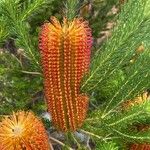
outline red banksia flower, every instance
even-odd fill
[[[132,144],[130,148],[130,150],[150,150],[150,144]]]
[[[148,143],[142,143],[144,144],[140,143],[134,143],[130,145],[130,149],[128,150],[150,150],[150,144]],[[139,124],[141,125],[137,125],[137,130],[140,131],[146,131],[150,129],[150,125],[143,125]],[[144,94],[146,94],[145,92]]]
[[[52,116],[53,123],[59,130],[64,131],[73,131],[81,126],[85,118],[88,107],[88,97],[84,94],[80,94],[80,84],[83,77],[89,70],[90,58],[90,51],[92,43],[91,29],[89,27],[87,22],[79,18],[76,18],[72,21],[68,21],[66,18],[61,25],[58,20],[53,17],[49,23],[45,23],[42,28],[39,40],[39,46],[41,54],[41,60],[43,68],[45,93],[46,98],[48,105],[48,109]]]
[[[5,118],[4,118],[0,124],[0,150],[50,150],[49,145],[48,137],[45,130],[43,125],[41,121],[36,117],[34,115],[32,112],[28,112],[20,111],[21,112],[13,113],[14,114]]]

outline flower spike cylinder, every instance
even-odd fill
[[[143,144],[135,144],[131,145],[130,150],[150,150],[150,144],[145,144],[147,143]]]
[[[47,134],[42,123],[32,112],[28,112],[20,111],[21,112],[14,113],[11,115],[4,118],[0,124],[0,150],[50,150],[50,148]]]
[[[52,120],[56,128],[64,132],[69,131],[74,131],[81,126],[85,118],[88,107],[88,96],[80,93],[80,87],[81,81],[84,75],[88,72],[89,68],[90,60],[90,52],[92,44],[92,39],[91,30],[88,25],[88,23],[80,18],[76,18],[72,21],[68,21],[67,19],[63,19],[62,25],[56,18],[52,17],[50,22],[44,24],[41,30],[39,41],[39,45],[44,76],[44,82],[45,94],[48,106],[48,109],[52,116]]]

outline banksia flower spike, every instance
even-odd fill
[[[141,94],[135,98],[131,100],[132,99],[125,101],[127,102],[122,103],[124,104],[122,105],[124,110],[125,110],[133,106],[142,104],[143,103],[149,99],[150,97],[148,92],[145,92]]]
[[[129,150],[150,150],[150,144],[148,143],[132,143],[130,146]],[[141,131],[145,131],[150,129],[150,125],[138,125],[137,128],[137,130]]]
[[[141,94],[137,97],[132,100],[125,101],[127,102],[123,104],[123,108],[126,109],[127,109],[136,105],[139,105],[143,103],[149,99],[149,93],[147,92],[145,92]],[[146,143],[134,143],[130,145],[129,146],[129,150],[150,150],[150,144]],[[138,124],[140,125],[136,125],[136,129],[139,131],[145,131],[150,129],[150,125],[144,125]]]
[[[13,113],[14,114],[5,118],[4,118],[0,124],[0,150],[50,150],[49,145],[48,137],[45,130],[43,125],[41,121],[36,117],[34,115],[32,112],[28,112],[20,111],[21,112]]]
[[[150,144],[132,144],[130,148],[130,150],[150,150]]]
[[[41,60],[43,68],[45,93],[46,98],[48,105],[48,109],[52,116],[53,122],[56,128],[62,131],[73,131],[81,126],[85,118],[88,107],[88,96],[80,93],[80,87],[81,81],[84,75],[88,72],[89,68],[90,60],[90,51],[92,43],[91,29],[89,28],[88,23],[80,18],[76,18],[72,21],[68,21],[66,18],[61,25],[56,18],[52,17],[50,22],[44,24],[41,30],[39,41],[39,46],[41,54]]]

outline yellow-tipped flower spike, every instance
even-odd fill
[[[46,131],[42,123],[32,112],[28,112],[20,111],[21,112],[14,113],[11,115],[4,118],[0,124],[0,150],[50,150],[48,138]]]
[[[62,25],[56,18],[52,17],[50,22],[44,24],[41,30],[39,41],[39,46],[41,54],[41,59],[43,70],[44,76],[44,80],[45,94],[48,105],[48,109],[52,116],[52,120],[56,128],[64,132],[69,131],[74,131],[81,126],[85,118],[88,107],[88,96],[80,93],[80,87],[81,81],[84,75],[88,72],[89,68],[90,60],[90,55],[92,43],[92,39],[91,30],[88,25],[88,23],[80,18],[76,18],[72,21],[68,21],[67,19],[64,19]]]

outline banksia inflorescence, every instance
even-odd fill
[[[132,100],[125,101],[127,102],[123,104],[123,108],[126,109],[127,109],[136,105],[139,105],[145,102],[145,101],[149,100],[150,96],[149,98],[149,93],[147,92],[145,92],[141,94],[137,97]],[[129,146],[129,150],[150,150],[150,144],[148,143],[134,143]],[[145,131],[150,129],[150,126],[148,125],[136,125],[137,130],[140,131]]]
[[[133,143],[132,145],[131,143],[129,150],[150,150],[150,144],[148,143]],[[137,125],[137,130],[140,131],[146,131],[150,129],[150,125],[139,125],[138,127]]]
[[[90,50],[92,45],[92,41],[91,30],[88,25],[88,23],[80,18],[76,18],[72,21],[70,21],[65,18],[64,17],[62,25],[56,18],[52,17],[50,22],[44,24],[41,30],[39,41],[39,46],[41,54],[41,60],[43,68],[45,93],[46,98],[48,105],[48,109],[52,116],[53,122],[56,128],[62,131],[73,131],[81,126],[85,118],[88,107],[88,96],[80,93],[80,87],[81,81],[84,75],[88,72],[89,68],[90,60]]]
[[[133,144],[132,146],[131,144],[130,150],[150,150],[150,144]]]
[[[0,124],[0,150],[50,150],[48,138],[46,131],[42,123],[32,112],[28,112],[20,111],[21,112],[14,113],[11,115],[4,118]]]
[[[122,106],[123,106],[123,110],[125,110],[133,106],[142,104],[143,103],[149,99],[150,97],[148,92],[145,92],[139,95],[135,98],[132,100],[131,99],[126,101],[127,102],[124,102]]]

